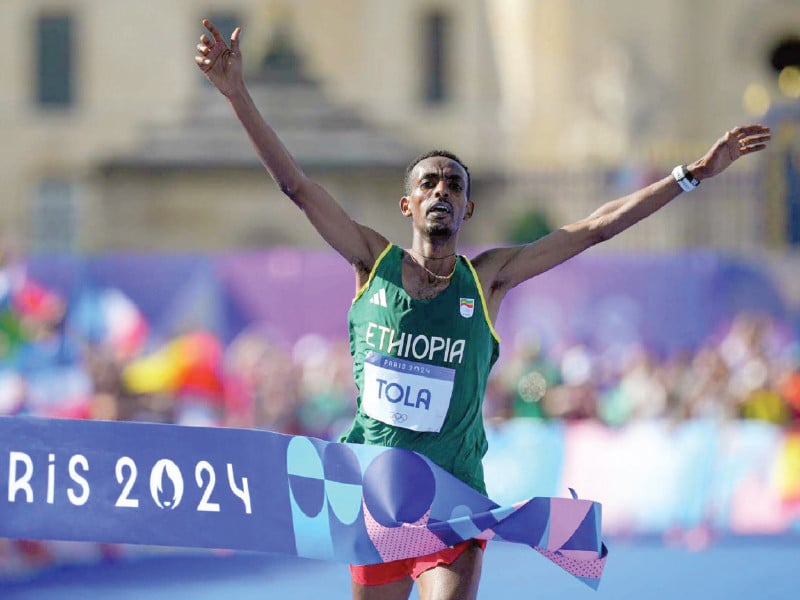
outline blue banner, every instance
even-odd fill
[[[429,554],[474,537],[527,544],[595,589],[599,583],[607,552],[601,540],[601,506],[589,500],[539,497],[505,507],[494,503],[420,455],[407,450],[327,442],[312,438],[262,431],[134,423],[23,418],[0,418],[0,501],[0,537],[51,539],[251,550],[360,564],[370,564]]]
[[[489,449],[484,460],[487,487],[494,501],[504,505],[523,497],[555,495],[570,485],[603,502],[603,527],[606,535],[662,535],[672,543],[730,535],[798,535],[800,527],[800,433],[757,420],[724,421],[712,420],[690,420],[682,422],[643,420],[621,428],[610,428],[594,421],[544,422],[532,419],[516,419],[488,429]],[[523,457],[534,457],[533,466]]]

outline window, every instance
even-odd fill
[[[32,202],[30,220],[31,225],[30,234],[30,248],[32,253],[38,254],[61,253],[77,251],[77,227],[78,219],[77,192],[75,184],[69,181],[61,179],[46,179],[40,183]]]
[[[39,16],[36,26],[36,60],[37,68],[36,91],[36,100],[41,107],[68,107],[74,102],[74,59],[73,18],[68,15],[49,16]]]
[[[424,53],[423,60],[423,92],[424,100],[430,104],[439,104],[445,102],[448,98],[448,83],[446,73],[448,62],[448,48],[449,20],[445,14],[438,12],[428,13],[424,18],[423,29],[423,49]]]

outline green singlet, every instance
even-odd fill
[[[356,295],[349,312],[350,346],[354,362],[354,374],[359,393],[354,423],[340,441],[411,449],[422,454],[481,493],[486,493],[481,461],[488,447],[482,417],[482,404],[489,373],[499,354],[499,338],[491,323],[477,274],[467,258],[458,255],[454,274],[447,288],[430,300],[413,299],[402,286],[403,249],[390,244],[377,259],[367,283]]]

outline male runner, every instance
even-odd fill
[[[485,492],[481,462],[487,446],[481,415],[481,405],[488,374],[498,355],[498,338],[492,326],[505,294],[515,286],[620,233],[703,181],[720,173],[740,157],[763,149],[770,138],[769,129],[757,124],[728,130],[703,157],[645,188],[606,204],[584,219],[564,227],[529,245],[490,249],[471,260],[456,254],[460,226],[474,214],[468,169],[456,156],[444,151],[434,151],[415,160],[406,171],[405,194],[399,201],[400,212],[412,221],[412,246],[400,249],[371,228],[353,221],[327,191],[307,177],[257,110],[243,81],[238,28],[233,32],[229,47],[211,22],[203,21],[213,37],[201,35],[196,62],[210,82],[226,97],[251,140],[260,159],[278,186],[303,212],[325,241],[354,267],[357,291],[350,313],[350,333],[355,375],[360,392],[354,423],[342,441],[409,448],[422,453],[477,490]],[[475,599],[481,570],[483,547],[479,541],[469,541],[434,555],[377,565],[351,567],[354,599],[407,599],[416,579],[421,599]]]

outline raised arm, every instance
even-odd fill
[[[365,282],[376,258],[389,242],[375,231],[352,220],[349,216],[326,190],[306,176],[274,131],[266,122],[255,105],[245,85],[242,70],[242,56],[239,47],[240,27],[233,32],[229,47],[215,26],[207,19],[202,21],[213,37],[203,34],[197,47],[198,52],[195,61],[209,81],[226,97],[254,146],[259,158],[277,185],[303,212],[324,240],[355,267],[358,288]]]
[[[561,228],[530,244],[514,247],[489,250],[476,258],[474,263],[482,282],[492,316],[496,315],[500,302],[507,291],[520,283],[552,268],[596,244],[613,237],[663,207],[683,191],[675,176],[669,175],[657,182],[622,198],[606,203],[586,218]],[[698,180],[705,180],[721,173],[741,157],[764,149],[770,137],[770,128],[758,125],[748,125],[730,130],[713,145],[704,156],[689,165],[686,169]]]

